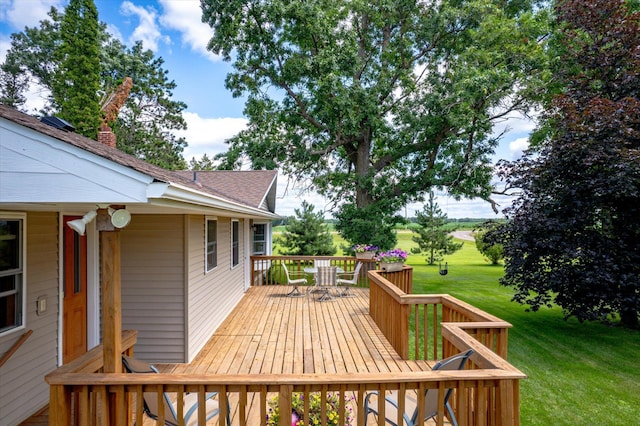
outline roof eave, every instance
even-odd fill
[[[159,182],[154,182],[148,186],[148,198],[151,203],[154,200],[167,200],[176,202],[191,206],[199,206],[205,208],[228,211],[228,212],[247,216],[274,219],[280,218],[280,216],[274,213],[235,202],[203,192],[194,190],[175,183]]]

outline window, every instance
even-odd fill
[[[232,235],[232,267],[238,266],[239,262],[239,222],[235,220],[231,222],[232,227],[231,231]]]
[[[209,220],[209,218],[206,222],[206,233],[207,237],[206,242],[206,271],[210,271],[217,266],[217,220]]]
[[[0,216],[0,334],[24,325],[23,313],[24,309],[24,255],[24,229],[25,215],[20,215]]]
[[[254,229],[253,236],[253,255],[262,255],[266,254],[266,224],[254,224],[253,229]]]

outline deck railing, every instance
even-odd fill
[[[103,368],[103,345],[98,345],[80,357],[60,367],[44,378],[50,386],[49,425],[78,425],[101,424],[126,424],[131,416],[130,405],[120,401],[107,401],[114,393],[103,391],[99,393],[86,393],[89,389],[85,387],[78,388],[67,382],[66,377],[83,377],[93,383],[94,373],[101,373]],[[125,330],[122,334],[122,346],[123,354],[132,355],[134,346],[137,341],[137,331]],[[109,423],[109,416],[115,421]]]
[[[412,268],[405,266],[403,270],[392,275],[381,271],[370,271],[370,314],[385,336],[403,359],[420,359],[431,360],[445,358],[468,349],[473,349],[475,354],[471,361],[474,372],[483,371],[516,376],[508,379],[496,377],[492,385],[486,386],[457,388],[456,411],[473,421],[467,424],[519,424],[519,380],[527,377],[506,361],[508,348],[508,331],[510,324],[469,304],[449,295],[434,295],[408,294],[396,284],[405,282]],[[502,423],[507,418],[501,418],[505,412],[512,423]],[[459,398],[473,402],[463,404]]]
[[[368,287],[369,284],[368,271],[376,269],[377,262],[372,259],[356,259],[355,257],[343,256],[251,256],[252,272],[251,282],[253,286],[266,285],[286,285],[287,283],[281,265],[285,264],[290,273],[299,274],[304,274],[304,269],[313,266],[315,260],[328,260],[331,266],[336,266],[347,272],[353,271],[358,261],[363,263],[358,280],[358,287]],[[312,283],[312,274],[306,274],[309,283]]]
[[[368,273],[370,284],[370,313],[384,334],[404,358],[431,359],[446,357],[471,349],[475,350],[466,369],[458,371],[428,371],[381,373],[335,374],[230,375],[146,374],[122,374],[86,373],[99,370],[99,365],[76,371],[57,371],[46,377],[51,389],[51,424],[143,424],[142,393],[153,392],[161,399],[163,392],[171,392],[180,402],[186,392],[197,393],[199,399],[198,424],[205,424],[205,396],[209,391],[228,396],[220,399],[220,414],[215,423],[223,426],[228,412],[233,425],[266,425],[271,402],[277,397],[280,412],[290,414],[294,393],[301,393],[306,405],[314,393],[324,400],[331,394],[339,396],[338,424],[345,425],[350,417],[353,425],[362,426],[373,424],[373,417],[365,418],[364,401],[368,392],[398,391],[399,410],[404,411],[404,395],[410,393],[417,397],[420,408],[427,389],[439,389],[437,425],[445,425],[446,411],[442,396],[445,389],[455,388],[451,403],[459,425],[474,425],[519,426],[519,381],[526,376],[506,361],[508,324],[455,298],[445,295],[417,295],[405,293],[396,283],[405,288],[412,272],[407,266],[402,271],[395,273],[372,271]],[[380,415],[377,425],[384,425],[385,406],[382,402],[377,408]],[[158,425],[164,424],[164,404],[158,404]],[[254,261],[268,261],[273,264],[280,260],[275,257],[256,257]],[[282,415],[279,424],[288,426],[291,422],[289,415]],[[308,262],[308,259],[291,259],[292,264]],[[330,424],[323,411],[321,425]],[[352,257],[340,262],[355,262]]]

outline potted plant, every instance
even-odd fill
[[[326,397],[326,405],[325,409],[326,417],[326,424],[330,426],[351,426],[353,419],[353,408],[348,404],[353,398],[344,397],[345,410],[345,420],[344,425],[339,425],[339,418],[340,398],[338,393],[328,393]],[[291,402],[292,409],[291,416],[291,426],[302,426],[307,424],[304,421],[304,394],[299,392],[293,392]],[[316,392],[309,395],[309,418],[308,420],[310,425],[322,424],[321,417],[321,410],[322,406],[321,395]],[[280,424],[280,419],[281,415],[279,411],[278,397],[277,395],[268,401],[267,426],[276,426]]]
[[[388,272],[392,272],[401,271],[404,263],[408,257],[408,253],[401,249],[394,249],[379,253],[376,258],[380,264],[380,268]]]
[[[379,247],[374,245],[362,244],[358,244],[352,247],[352,248],[355,253],[356,259],[373,259],[376,253],[379,249]]]

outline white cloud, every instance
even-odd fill
[[[66,0],[0,0],[0,21],[6,22],[14,29],[18,31],[23,31],[25,26],[33,27],[38,25],[40,20],[48,19],[47,14],[52,6],[61,11],[67,2]]]
[[[157,22],[158,14],[156,10],[152,7],[135,6],[131,1],[124,1],[121,6],[120,10],[123,15],[128,16],[134,16],[139,19],[139,23],[131,35],[129,40],[131,44],[138,40],[142,41],[144,47],[157,53],[159,42],[170,43],[169,37],[162,35]]]
[[[509,143],[509,150],[511,154],[511,159],[515,160],[522,156],[523,152],[529,147],[529,140],[528,136],[523,138],[519,138]]]
[[[114,38],[122,43],[126,42],[125,41],[119,28],[115,25],[111,23],[107,23],[106,26],[106,31]]]
[[[163,8],[163,13],[160,19],[162,25],[168,28],[176,30],[181,33],[183,45],[187,45],[194,51],[213,61],[219,61],[220,57],[208,51],[206,47],[208,42],[212,36],[213,30],[206,24],[202,22],[202,12],[199,0],[185,0],[181,1],[159,0]]]
[[[205,153],[210,157],[218,153],[226,151],[228,149],[224,141],[229,138],[235,135],[245,128],[247,124],[247,119],[243,118],[205,118],[196,113],[190,112],[186,112],[182,114],[189,128],[185,131],[176,132],[177,137],[184,137],[189,145],[185,150],[184,157],[188,162],[194,157],[199,158]]]

